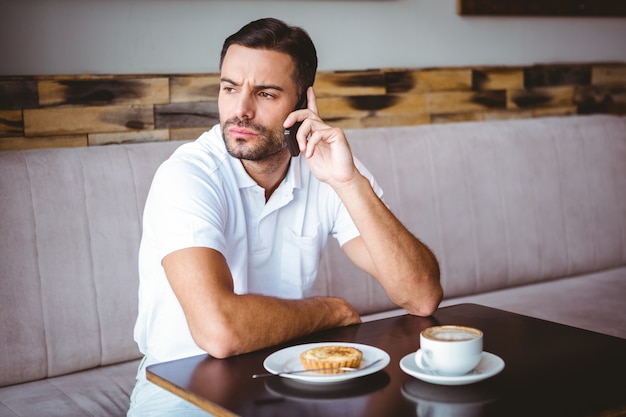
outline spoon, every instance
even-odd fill
[[[267,373],[253,374],[252,377],[253,379],[273,376],[278,376],[309,372],[315,372],[332,370],[336,371],[337,370],[348,372],[361,371],[369,368],[383,360],[380,358],[361,368],[342,367],[328,368],[324,368],[310,369],[291,371],[287,371],[275,373]]]

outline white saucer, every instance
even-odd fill
[[[321,343],[314,343],[292,346],[273,353],[264,360],[263,365],[267,371],[275,374],[286,371],[293,371],[304,370],[304,367],[300,361],[299,356],[301,352],[316,347],[328,345],[345,346],[353,347],[362,351],[363,355],[360,367],[366,367],[374,361],[381,359],[378,363],[366,369],[337,374],[323,374],[312,372],[306,372],[295,374],[283,374],[281,377],[294,379],[302,382],[315,383],[332,383],[341,382],[375,373],[385,368],[390,363],[390,356],[384,351],[375,347],[361,344],[340,342],[325,342]]]
[[[401,369],[406,373],[416,378],[430,383],[442,385],[464,385],[478,382],[496,375],[504,369],[504,361],[496,355],[488,352],[483,352],[482,357],[478,365],[466,375],[458,376],[446,376],[440,375],[435,372],[426,370],[417,365],[415,361],[415,351],[403,357],[400,363]]]

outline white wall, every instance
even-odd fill
[[[252,1],[176,0],[0,0],[0,75],[143,73],[182,73],[215,72],[222,40],[248,21],[261,17],[273,16],[303,27],[309,32],[317,46],[321,70],[336,70],[390,67],[420,67],[478,65],[528,65],[539,63],[626,61],[626,18],[505,18],[461,17],[456,14],[456,0],[359,0],[345,1],[314,0]]]

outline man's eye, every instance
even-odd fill
[[[267,99],[273,99],[274,97],[274,95],[270,93],[266,92],[260,92],[260,96]]]

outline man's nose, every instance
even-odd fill
[[[236,108],[236,116],[240,119],[250,119],[254,118],[254,100],[250,95],[246,94],[240,94],[237,101]]]

